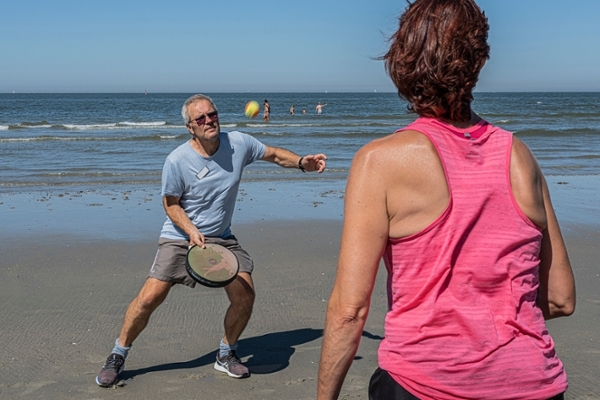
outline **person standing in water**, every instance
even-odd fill
[[[267,122],[270,121],[270,106],[267,100],[265,99],[263,103],[263,120]]]
[[[316,107],[316,110],[315,110],[318,115],[322,114],[322,109],[328,104],[323,104],[320,102],[319,101]]]

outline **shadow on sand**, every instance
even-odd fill
[[[295,330],[270,333],[260,336],[243,339],[239,340],[238,356],[243,359],[249,357],[244,363],[250,370],[252,374],[270,374],[287,368],[296,346],[310,342],[322,337],[323,329],[316,329],[307,328]],[[160,371],[193,369],[215,363],[216,350],[199,357],[188,361],[163,364],[132,370],[125,370],[120,375],[120,380],[127,380],[143,374]],[[375,340],[382,340],[380,336],[373,335],[365,331],[362,336]]]

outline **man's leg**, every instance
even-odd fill
[[[97,384],[104,387],[109,387],[113,385],[124,368],[124,363],[127,351],[133,342],[145,328],[153,311],[164,301],[170,290],[172,283],[163,281],[153,278],[147,278],[142,288],[136,297],[130,304],[126,312],[121,330],[120,335],[115,344],[115,349],[121,349],[122,351],[113,350],[113,353],[109,356],[100,372],[96,378]]]
[[[245,328],[250,318],[252,312],[255,296],[254,288],[252,278],[250,274],[245,272],[241,272],[232,283],[225,287],[226,292],[230,301],[230,305],[226,313],[224,321],[225,334],[220,347],[230,349],[227,354],[221,354],[223,349],[220,350],[214,368],[220,371],[226,373],[231,377],[242,378],[250,376],[248,368],[243,365],[235,353],[238,339]]]
[[[251,316],[255,297],[253,282],[251,275],[247,273],[241,272],[232,283],[226,286],[225,290],[229,298],[230,304],[225,316],[224,323],[225,335],[223,340],[226,344],[235,345],[246,326]]]
[[[125,347],[129,347],[147,325],[151,315],[155,310],[166,298],[172,286],[172,282],[167,282],[149,277],[135,299],[130,304],[126,312],[119,338],[119,345]]]

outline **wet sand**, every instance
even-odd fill
[[[229,399],[314,399],[325,306],[333,283],[341,229],[343,185],[335,182],[326,190],[301,184],[282,185],[266,183],[242,185],[233,230],[255,261],[256,304],[252,318],[240,342],[238,352],[253,374],[245,380],[233,380],[213,369],[216,348],[222,333],[222,317],[228,302],[222,289],[175,287],[133,346],[119,385],[108,389],[98,387],[94,380],[118,333],[125,308],[142,285],[155,253],[158,232],[164,219],[159,194],[152,190],[86,190],[0,194],[0,221],[2,228],[0,247],[0,344],[0,398],[40,399]],[[561,220],[577,281],[577,312],[571,317],[547,322],[571,382],[566,399],[600,399],[598,372],[600,364],[600,230],[597,181],[555,178],[550,182],[556,210]],[[383,319],[386,308],[384,273],[380,273],[360,348],[342,391],[342,399],[367,399],[368,379],[377,365],[377,346],[383,334]]]

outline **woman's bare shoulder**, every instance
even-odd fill
[[[545,228],[546,224],[546,213],[543,196],[544,177],[535,157],[527,145],[523,143],[520,139],[514,137],[511,151],[510,174],[510,179],[513,195],[520,208],[529,219],[541,228]]]
[[[387,136],[373,140],[360,148],[355,157],[355,160],[370,161],[377,164],[384,161],[398,163],[396,162],[409,161],[413,158],[417,157],[421,157],[428,153],[431,154],[437,154],[433,145],[429,139],[423,134],[414,130],[401,130]]]

